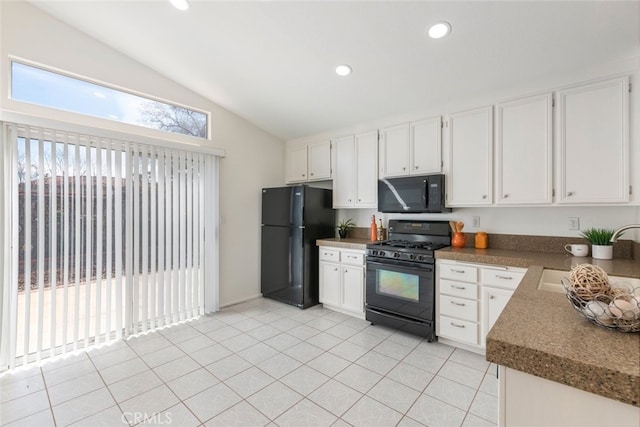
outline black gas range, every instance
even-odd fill
[[[445,221],[428,221],[390,220],[388,226],[389,240],[368,244],[366,250],[367,257],[366,296],[366,319],[373,324],[381,324],[424,337],[431,341],[435,341],[435,266],[434,251],[450,245],[451,237],[449,223]]]

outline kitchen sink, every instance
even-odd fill
[[[569,271],[546,269],[544,269],[537,288],[544,291],[559,293],[564,293],[564,289],[562,286],[561,281],[562,277],[569,278]],[[608,276],[610,283],[615,284],[621,282],[623,282],[629,285],[633,288],[640,288],[640,279],[634,278],[614,276]]]

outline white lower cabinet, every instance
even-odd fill
[[[537,427],[542,426],[571,426],[590,427],[613,426],[638,426],[640,421],[640,408],[630,404],[626,404],[619,401],[553,381],[519,371],[508,367],[499,366],[499,426]]]
[[[325,307],[357,317],[364,318],[365,254],[365,251],[347,250],[337,248],[319,247],[319,254],[320,267],[319,274],[319,295],[320,301]]]
[[[486,332],[482,338],[482,346],[486,348],[486,335],[494,324],[511,297],[514,291],[504,289],[489,287],[483,287],[481,296],[482,306],[482,320],[483,328]]]
[[[447,260],[437,260],[436,299],[436,325],[437,335],[454,345],[458,343],[463,347],[478,352],[484,352],[486,336],[502,311],[525,273],[527,269],[480,264],[473,264]]]

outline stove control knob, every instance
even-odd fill
[[[410,254],[409,257],[410,260],[413,260],[417,257],[413,254]]]
[[[378,251],[377,255],[381,257],[383,257],[387,254],[383,251]]]
[[[424,256],[422,255],[418,255],[417,259],[419,260],[417,261],[422,261],[424,260]]]
[[[401,254],[399,252],[395,252],[393,255],[394,258],[400,258]]]

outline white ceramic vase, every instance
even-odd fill
[[[592,258],[596,259],[600,259],[609,260],[613,258],[613,245],[592,245]]]

